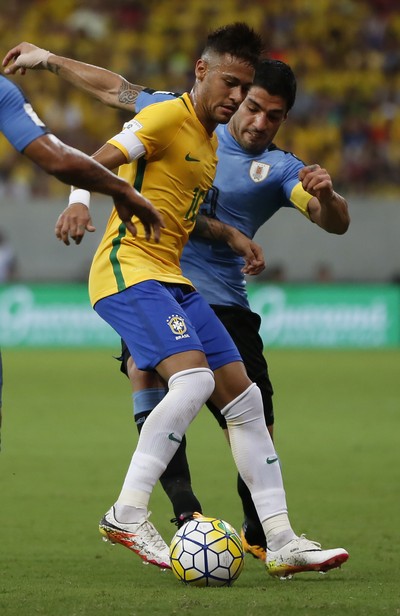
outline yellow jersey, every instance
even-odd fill
[[[142,224],[135,216],[133,220],[138,230],[136,239],[129,233],[113,208],[103,237],[94,256],[89,277],[89,293],[92,305],[104,297],[114,294],[140,282],[152,279],[169,283],[192,284],[182,273],[180,266],[180,257],[184,246],[194,226],[197,212],[208,190],[212,186],[217,162],[217,138],[215,134],[209,135],[195,113],[189,95],[185,93],[178,98],[148,106],[138,113],[133,120],[125,125],[125,130],[132,130],[143,145],[146,151],[145,156],[120,167],[119,174],[151,201],[164,217],[165,227],[161,231],[160,243],[146,240]],[[122,138],[117,136],[107,142],[118,148],[129,161],[129,154]]]

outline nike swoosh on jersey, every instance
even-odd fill
[[[272,464],[278,460],[278,457],[268,457],[266,460],[267,464]]]
[[[191,162],[200,162],[200,160],[196,158],[194,158],[190,156],[190,152],[185,156],[185,160]]]

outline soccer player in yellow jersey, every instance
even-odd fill
[[[146,561],[162,567],[169,567],[169,549],[148,518],[148,504],[152,489],[176,451],[190,423],[207,400],[211,399],[226,419],[233,456],[239,472],[249,488],[268,543],[267,568],[272,575],[286,576],[299,571],[326,570],[338,566],[349,557],[342,548],[324,550],[317,544],[295,534],[289,520],[280,466],[271,438],[266,427],[260,390],[248,377],[240,355],[227,332],[211,308],[181,273],[179,262],[182,249],[192,228],[203,195],[212,184],[216,163],[214,130],[218,124],[227,123],[243,100],[253,78],[257,57],[261,51],[259,37],[244,24],[234,24],[219,29],[209,36],[204,50],[195,67],[195,84],[190,94],[142,110],[124,129],[97,152],[95,158],[110,169],[122,165],[120,172],[160,210],[165,223],[159,244],[145,238],[137,221],[138,234],[134,240],[113,211],[94,260],[90,275],[90,294],[96,312],[112,326],[125,341],[138,369],[155,370],[168,384],[168,393],[154,409],[144,424],[119,496],[100,522],[101,533],[111,541],[120,543],[138,554]],[[60,226],[60,238],[66,232]],[[72,193],[70,204],[76,201]]]
[[[182,276],[179,260],[184,246],[193,227],[198,209],[213,181],[217,160],[216,155],[217,139],[213,131],[215,124],[207,119],[204,125],[198,117],[189,94],[184,94],[180,97],[163,104],[162,113],[153,105],[148,107],[132,121],[126,124],[123,131],[107,143],[106,150],[115,162],[122,165],[119,174],[156,205],[163,216],[165,225],[160,243],[138,241],[143,238],[139,222],[137,239],[129,234],[115,211],[111,215],[106,231],[94,258],[90,274],[89,289],[93,305],[103,298],[150,279],[165,283],[191,285],[190,281]],[[246,87],[251,76],[249,64],[241,64],[237,79]],[[122,164],[137,157],[139,152],[142,156],[128,165]],[[243,86],[238,86],[239,93]]]

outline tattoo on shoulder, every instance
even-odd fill
[[[129,105],[131,105],[135,103],[139,94],[144,88],[143,86],[132,84],[124,80],[123,80],[119,90],[118,97],[119,102]]]

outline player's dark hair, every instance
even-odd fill
[[[253,85],[261,87],[266,90],[270,95],[282,97],[286,102],[288,112],[293,106],[295,101],[297,85],[295,76],[289,65],[277,59],[265,59],[260,61],[256,69]]]
[[[208,35],[202,56],[209,51],[213,51],[221,55],[228,54],[244,60],[254,67],[258,64],[260,54],[263,50],[263,45],[262,38],[250,27],[245,23],[241,22],[237,22],[232,24],[220,27]]]

